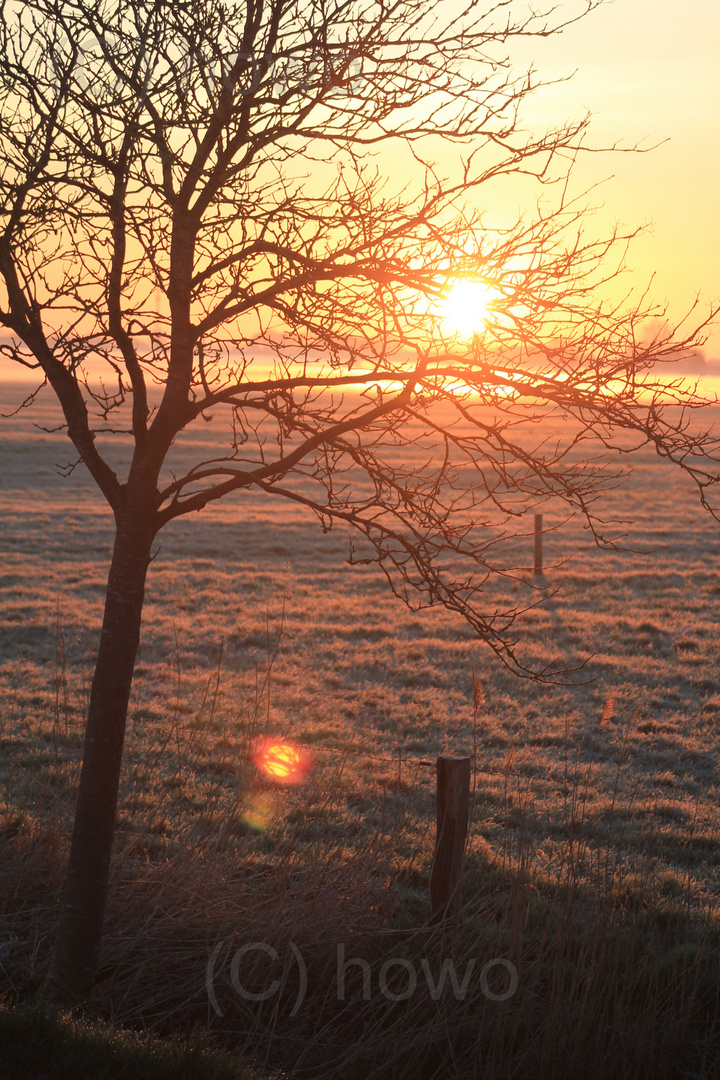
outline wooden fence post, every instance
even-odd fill
[[[543,539],[542,535],[543,521],[543,515],[537,512],[534,517],[534,575],[543,575]]]
[[[439,757],[436,762],[437,776],[437,841],[430,876],[430,897],[431,923],[438,923],[448,917],[459,914],[461,906],[461,879],[468,825],[471,761],[470,757]]]

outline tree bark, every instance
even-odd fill
[[[59,1004],[72,1007],[86,1000],[92,989],[98,962],[115,823],[127,711],[140,631],[146,577],[154,530],[137,519],[118,524],[107,589],[104,617],[90,699],[76,811],[60,922],[44,990],[45,996]]]

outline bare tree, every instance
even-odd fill
[[[645,301],[618,307],[597,298],[622,261],[625,237],[597,240],[582,233],[583,211],[562,181],[585,135],[585,119],[538,135],[523,133],[520,116],[534,77],[513,74],[504,53],[510,38],[557,32],[552,15],[513,16],[507,4],[426,5],[422,0],[152,0],[7,0],[2,6],[2,229],[0,241],[2,352],[48,381],[62,406],[68,436],[114,513],[116,532],[90,704],[65,896],[47,987],[58,999],[75,1004],[90,993],[99,954],[127,712],[152,543],[165,523],[250,486],[303,505],[327,528],[342,521],[361,538],[350,559],[375,561],[408,604],[440,604],[459,613],[513,670],[542,678],[556,672],[526,672],[513,643],[514,610],[494,609],[483,588],[498,575],[516,572],[502,545],[523,509],[554,496],[584,515],[600,542],[611,543],[593,506],[612,476],[603,460],[575,452],[589,438],[611,450],[619,438],[653,446],[692,476],[707,507],[716,481],[717,442],[689,424],[700,397],[652,374],[652,368],[695,340],[691,334],[640,344]],[[495,180],[517,174],[557,188],[553,205],[505,230],[488,228],[473,205]],[[492,309],[468,346],[448,333],[439,306],[454,281],[482,281]],[[173,475],[173,445],[184,429],[210,415],[228,420],[224,451]],[[118,475],[100,451],[102,441],[129,430],[133,459],[125,476]],[[398,147],[415,169],[406,186],[383,182],[385,144]],[[549,445],[534,421],[548,414],[567,418],[567,438]],[[429,159],[456,147],[458,165],[441,169]],[[517,434],[520,421],[529,419],[535,441]]]

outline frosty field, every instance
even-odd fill
[[[137,895],[132,925],[162,952],[165,930],[155,937],[151,924],[186,889],[184,915],[204,942],[197,952],[197,978],[180,1003],[170,973],[139,1006],[141,979],[123,952],[132,924],[120,898],[111,902],[110,956],[100,991],[121,1017],[169,1023],[175,1011],[203,1001],[202,960],[231,918],[229,893],[196,884],[193,900],[178,861],[192,853],[227,884],[230,865],[257,882],[277,872],[307,901],[321,863],[326,910],[317,926],[304,907],[301,922],[308,941],[373,923],[405,930],[423,924],[434,827],[433,774],[423,763],[441,754],[470,754],[475,768],[472,820],[464,898],[470,913],[509,894],[522,931],[531,932],[533,905],[570,885],[578,896],[605,894],[619,912],[649,911],[667,926],[678,914],[713,933],[717,930],[720,856],[718,749],[720,714],[720,525],[700,509],[695,492],[678,472],[645,450],[634,457],[632,478],[605,498],[605,513],[625,521],[627,552],[599,551],[577,520],[564,521],[558,506],[545,506],[545,585],[558,592],[518,620],[523,658],[539,666],[555,660],[577,670],[570,686],[543,686],[511,676],[462,622],[441,611],[412,612],[393,596],[376,568],[347,566],[348,535],[339,529],[323,535],[316,520],[290,504],[255,493],[230,500],[165,529],[151,570],[129,723],[117,845],[116,897]],[[111,515],[80,468],[63,478],[55,466],[72,460],[69,443],[36,428],[56,416],[47,393],[32,410],[0,420],[0,819],[9,882],[0,923],[0,976],[14,985],[31,955],[37,977],[47,950],[67,837],[94,643],[98,635],[112,535]],[[264,731],[308,748],[313,765],[304,786],[276,789],[256,775],[249,761],[253,741]],[[494,587],[490,598],[538,599],[530,569]],[[526,515],[514,544],[517,561],[531,566],[532,514]],[[209,932],[207,909],[193,920],[193,903],[207,888],[219,923]],[[291,901],[273,932],[300,934]],[[20,398],[21,387],[2,388],[3,414]],[[473,665],[484,695],[473,709]],[[53,841],[32,854],[43,828]]]

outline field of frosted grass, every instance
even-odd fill
[[[600,551],[575,521],[545,535],[546,581],[560,590],[545,606],[526,612],[519,625],[523,656],[533,664],[586,662],[581,685],[544,687],[510,676],[461,620],[442,612],[409,612],[374,568],[347,566],[348,536],[340,529],[324,535],[312,515],[279,499],[246,493],[168,527],[158,539],[158,555],[151,568],[128,736],[129,786],[137,747],[166,744],[157,766],[172,778],[188,745],[201,750],[201,763],[225,775],[230,788],[252,724],[314,748],[315,780],[342,764],[348,813],[389,782],[427,789],[431,778],[416,762],[445,752],[477,755],[477,827],[491,845],[513,823],[507,787],[521,805],[533,843],[551,865],[555,817],[568,795],[568,771],[590,761],[594,777],[584,799],[582,830],[595,844],[606,842],[611,801],[615,790],[614,828],[623,859],[651,861],[657,872],[691,892],[696,903],[710,903],[718,892],[717,749],[720,717],[719,526],[700,509],[688,481],[647,451],[636,457],[632,478],[605,500],[608,513],[629,521],[626,543],[644,554]],[[94,642],[97,638],[111,543],[111,515],[81,470],[64,479],[55,465],[72,459],[61,436],[45,434],[32,424],[49,424],[55,412],[48,394],[31,410],[0,422],[0,723],[6,791],[9,765],[31,775],[64,732],[79,734]],[[473,663],[484,688],[484,705],[474,728],[471,708]],[[219,686],[210,735],[198,735],[211,706],[219,664]],[[532,537],[517,540],[518,560],[531,561]],[[502,586],[515,600],[532,590],[517,582]],[[553,507],[544,510],[546,528],[562,520]],[[264,683],[268,660],[277,647],[269,688]],[[71,769],[78,752],[69,745],[63,752]],[[132,792],[126,813],[143,798]],[[19,392],[8,386],[5,403]]]
[[[315,942],[360,926],[365,913],[376,912],[382,925],[419,925],[427,916],[427,884],[434,831],[433,772],[420,763],[441,754],[470,754],[474,761],[474,793],[465,904],[487,904],[494,882],[505,882],[510,911],[520,911],[509,873],[540,898],[563,886],[595,896],[601,884],[623,910],[689,914],[717,928],[720,852],[718,797],[720,530],[679,473],[645,450],[635,457],[632,477],[604,500],[606,515],[626,522],[628,552],[599,551],[577,521],[565,521],[558,506],[545,506],[545,582],[560,591],[521,617],[518,627],[524,661],[584,666],[574,686],[544,686],[509,675],[462,621],[442,611],[411,612],[393,596],[376,568],[347,566],[348,535],[340,528],[324,535],[315,519],[292,504],[247,492],[166,528],[149,574],[142,640],[131,704],[120,804],[114,892],[109,917],[112,1009],[141,1022],[178,1016],[179,984],[192,968],[187,999],[207,1010],[201,974],[211,945],[207,911],[229,911],[216,939],[237,921],[236,874],[286,872],[298,899],[278,922],[278,907],[258,905],[251,933],[261,936],[269,920],[296,939],[318,877],[337,900],[307,932]],[[31,410],[0,422],[0,831],[14,843],[51,821],[53,840],[30,865],[45,885],[17,884],[27,926],[10,900],[0,917],[0,961],[12,982],[30,961],[40,972],[56,910],[94,648],[99,628],[112,538],[111,515],[80,468],[66,478],[56,468],[73,458],[62,437],[41,431],[58,417],[48,394]],[[272,789],[249,764],[255,739],[265,731],[307,747],[313,768],[300,788]],[[191,963],[184,943],[177,969],[143,999],[144,967],[132,959],[134,933],[162,953],[168,925],[178,927],[206,902]],[[537,599],[528,570],[492,587],[488,602]],[[532,561],[532,513],[527,514],[510,553],[520,565]],[[217,863],[216,894],[176,857],[195,851],[210,875]],[[209,457],[213,431],[186,449]],[[473,665],[485,697],[473,715]],[[556,1076],[557,1043],[548,1044],[548,1075]],[[145,896],[127,914],[122,896]],[[2,412],[21,390],[7,387]],[[129,445],[121,442],[113,459],[120,465]]]

